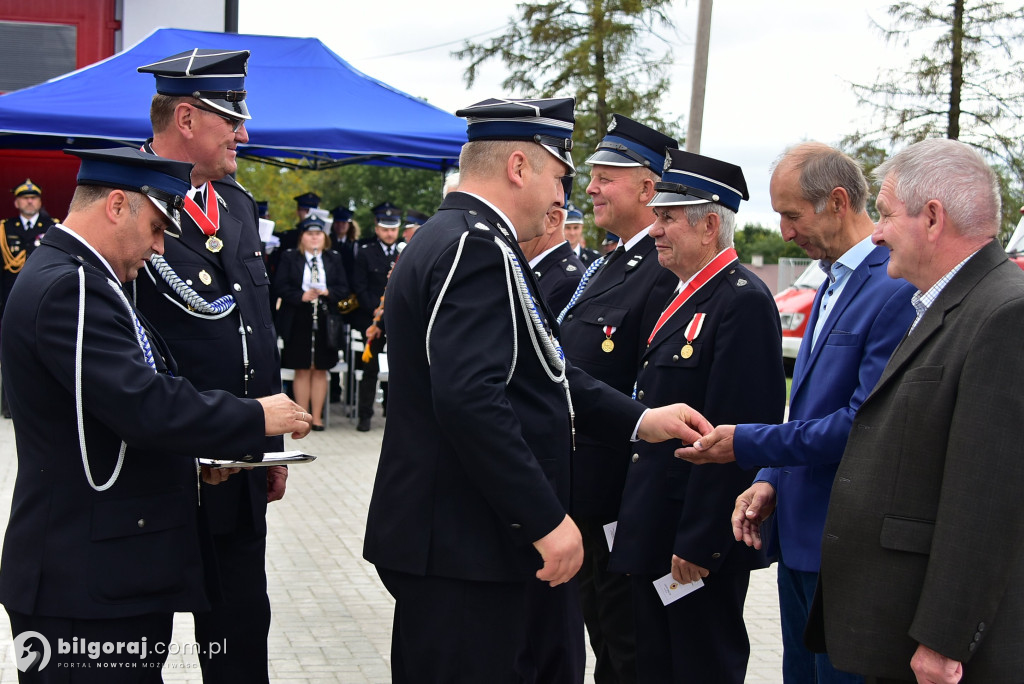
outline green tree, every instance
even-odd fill
[[[338,206],[347,206],[354,210],[354,218],[361,227],[364,235],[368,235],[374,223],[371,208],[384,201],[389,201],[404,210],[414,209],[429,214],[435,213],[440,203],[443,175],[435,171],[381,166],[353,165],[321,170],[297,170],[249,160],[240,160],[237,179],[259,200],[268,201],[271,218],[276,221],[275,231],[280,233],[293,228],[296,221],[294,197],[311,190],[322,197],[321,207],[329,209]]]
[[[510,18],[506,33],[481,44],[468,42],[452,56],[470,61],[464,76],[468,86],[475,82],[479,67],[488,60],[500,59],[511,72],[501,85],[508,94],[542,97],[569,96],[576,97],[576,127],[574,135],[577,162],[590,153],[605,134],[613,112],[626,115],[682,140],[683,130],[679,119],[665,119],[659,108],[662,95],[669,91],[670,82],[667,74],[673,60],[670,40],[665,36],[675,32],[670,15],[671,0],[549,0],[545,2],[518,4],[518,16]],[[583,191],[589,181],[585,168],[580,168],[572,195],[577,206],[588,207]],[[603,235],[588,217],[584,231],[589,245],[598,244]]]
[[[1024,189],[1024,63],[1017,48],[1024,44],[1024,8],[990,0],[906,0],[889,5],[890,26],[878,26],[886,40],[907,45],[920,35],[932,38],[929,48],[903,69],[887,70],[872,84],[853,84],[861,103],[873,109],[879,117],[876,128],[849,136],[844,142],[849,150],[861,147],[890,148],[932,137],[954,138],[977,147],[992,161],[1008,184],[1003,188],[1011,205]],[[1019,206],[1004,206],[1004,230],[1017,221]]]
[[[736,231],[734,235],[734,246],[742,263],[750,263],[753,255],[758,254],[763,256],[765,264],[777,264],[780,257],[806,257],[806,253],[794,243],[785,241],[778,230],[765,227],[759,224],[747,224],[741,229]]]

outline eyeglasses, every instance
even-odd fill
[[[232,128],[232,132],[236,132],[244,125],[245,120],[228,116],[225,114],[214,109],[196,104],[191,104],[192,107],[215,115],[227,122]]]

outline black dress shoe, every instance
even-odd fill
[[[313,431],[324,431],[325,429],[326,428],[322,425],[311,425],[312,432]]]
[[[371,422],[370,418],[360,418],[357,427],[357,431],[364,432],[370,431],[371,427]]]

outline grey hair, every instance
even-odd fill
[[[859,214],[865,211],[869,190],[869,186],[861,164],[841,151],[819,142],[807,142],[788,147],[772,165],[769,172],[774,173],[783,162],[791,163],[800,173],[799,180],[803,199],[811,203],[816,214],[821,213],[825,208],[833,190],[840,186],[847,193],[852,211]]]
[[[730,209],[714,202],[692,205],[681,205],[689,225],[695,226],[712,213],[718,214],[720,218],[720,226],[718,236],[717,247],[719,251],[733,246],[736,214]],[[671,209],[676,207],[665,207]]]
[[[938,200],[961,236],[992,237],[998,234],[1000,225],[1001,197],[998,178],[977,150],[962,142],[941,138],[932,138],[913,144],[887,160],[873,172],[879,182],[892,175],[895,197],[903,203],[909,216],[918,216],[929,201]]]

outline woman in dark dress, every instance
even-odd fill
[[[338,340],[328,340],[330,317],[337,317],[333,323],[340,330],[341,325],[337,307],[338,301],[348,296],[350,290],[340,255],[330,250],[330,238],[326,235],[324,221],[311,215],[297,225],[300,233],[298,248],[283,251],[274,279],[274,290],[281,303],[277,316],[278,333],[284,341],[281,367],[294,369],[293,392],[296,403],[308,409],[313,418],[313,430],[323,430],[323,412],[327,386],[327,371],[338,362]]]

